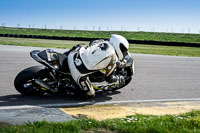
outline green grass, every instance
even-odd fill
[[[139,133],[172,133],[170,132],[177,133],[191,133],[195,132],[199,133],[200,131],[200,111],[193,111],[188,113],[179,115],[168,115],[160,116],[146,115],[142,115],[138,114],[133,116],[129,116],[125,118],[118,119],[114,119],[102,121],[98,121],[91,119],[82,119],[66,122],[61,122],[57,123],[49,122],[44,121],[42,122],[27,123],[26,125],[16,126],[5,126],[0,128],[0,132],[5,133],[11,133],[15,132],[20,133],[65,133],[94,132],[111,132],[130,133],[134,132]]]
[[[165,46],[149,45],[135,44],[131,44],[129,50],[132,53],[140,53],[149,54],[166,55],[181,56],[200,57],[200,48],[194,47],[187,47],[169,46]],[[43,47],[52,48],[64,48],[69,49],[76,44],[80,43],[84,43],[88,44],[90,42],[76,41],[57,40],[38,39],[32,39],[20,38],[16,38],[0,37],[0,44],[3,45],[8,45],[27,46]]]
[[[128,39],[129,40],[151,40],[156,41],[175,42],[179,42],[196,43],[200,43],[200,34],[188,34],[172,33],[168,33],[140,32],[136,32],[108,31],[84,31],[76,30],[78,31],[70,30],[59,30],[41,29],[37,29],[19,28],[2,28],[1,26],[0,30],[0,34],[12,34],[31,35],[36,35],[55,36],[74,37],[78,37],[97,38],[109,38],[111,34],[118,34],[122,35]]]
[[[76,44],[82,43],[84,42],[77,41],[71,41],[59,40],[55,40],[39,39],[34,39],[18,38],[12,38],[4,37],[0,37],[0,44],[3,45],[8,45],[25,46],[39,47],[54,48],[65,48],[69,49],[70,48]],[[87,44],[90,42],[85,42]]]
[[[187,47],[171,46],[165,46],[149,45],[133,44],[134,45],[130,45],[129,51],[133,53],[138,53],[149,54],[164,55],[177,56],[181,56],[196,57],[200,57],[200,48],[192,47]]]

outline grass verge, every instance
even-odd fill
[[[200,111],[193,111],[191,112],[179,115],[168,115],[160,116],[146,115],[142,115],[138,114],[133,116],[128,116],[124,118],[117,119],[113,119],[101,121],[97,121],[92,119],[82,119],[66,122],[60,122],[56,123],[50,122],[45,121],[41,122],[28,123],[24,125],[8,126],[2,127],[0,128],[0,132],[5,133],[11,133],[15,132],[24,133],[52,133],[50,132],[57,133],[67,133],[67,132],[71,133],[78,132],[76,133],[83,132],[119,132],[128,133],[135,132],[148,133],[150,132],[155,133],[182,132],[188,133],[193,132],[200,132]]]
[[[0,37],[0,44],[3,45],[7,45],[24,46],[40,47],[55,48],[68,48],[68,49],[75,45],[76,44],[81,43],[83,42],[77,41],[72,41],[58,40],[54,40],[38,39],[34,39],[18,38],[14,38]],[[88,43],[87,41],[86,43]]]
[[[34,29],[22,28],[18,28],[0,27],[0,34],[9,34],[28,35],[35,35],[54,36],[73,37],[80,37],[85,38],[83,37],[90,38],[109,38],[111,34],[117,34],[121,35],[125,37],[129,40],[146,40],[157,41],[172,42],[176,42],[195,43],[200,43],[200,34],[188,34],[172,33],[168,33],[148,32],[135,32],[115,31],[91,31],[71,30],[63,30],[43,29]]]
[[[200,57],[200,48],[194,47],[187,47],[171,46],[167,46],[149,45],[135,44],[131,44],[129,50],[132,53],[154,54],[161,55],[166,55],[181,56]],[[76,44],[81,43],[84,41],[73,41],[59,40],[55,40],[37,39],[17,38],[16,38],[0,37],[0,44],[3,45],[7,45],[26,46],[42,47],[53,48],[64,48],[69,49]],[[88,44],[90,43],[88,42],[83,42],[85,43]]]

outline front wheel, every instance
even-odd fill
[[[45,69],[43,68],[45,67],[39,66],[32,66],[34,67],[30,67],[23,70],[17,75],[14,81],[14,85],[17,91],[20,93],[24,95],[31,96],[35,96],[42,95],[46,92],[43,90],[42,90],[40,86],[36,84],[35,83],[35,79],[45,80],[48,76],[49,75],[47,70]]]
[[[124,87],[130,83],[132,79],[133,73],[134,75],[134,70],[132,66],[130,67],[125,68],[123,75],[125,77],[125,81],[123,85],[117,85],[112,87],[112,89],[113,91],[118,90]]]
[[[124,87],[130,83],[132,79],[132,77],[129,77],[125,79],[125,83],[121,86],[115,85],[117,86],[112,87],[111,90],[114,91],[118,90]]]

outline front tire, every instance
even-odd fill
[[[41,66],[32,66],[34,67],[30,67],[23,70],[17,75],[14,81],[14,85],[17,91],[22,94],[28,96],[37,96],[42,95],[46,92],[45,91],[41,89],[41,87],[36,84],[34,80],[37,79],[41,79],[41,80],[48,77],[48,71]]]
[[[131,67],[127,67],[125,71],[126,71],[126,76],[125,74],[126,79],[125,77],[125,83],[119,87],[118,87],[112,89],[113,91],[118,90],[124,87],[130,83],[132,79],[132,77],[134,73],[132,67],[131,65]]]

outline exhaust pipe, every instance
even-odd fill
[[[41,80],[37,79],[35,79],[35,83],[40,86],[43,87],[48,90],[54,93],[58,92],[58,91],[55,87],[55,89],[52,88]]]

